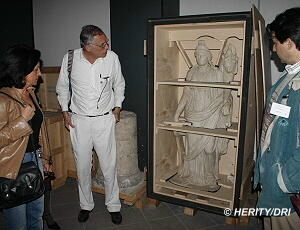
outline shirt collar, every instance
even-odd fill
[[[292,65],[286,65],[285,68],[289,75],[290,74],[294,74],[300,71],[300,61]]]
[[[80,59],[83,61],[90,63],[84,56],[83,54],[83,50],[81,47],[80,52]],[[100,62],[99,61],[104,59],[107,55],[105,57],[97,58],[94,63]]]
[[[83,53],[83,48],[81,48],[80,51],[80,57],[81,61],[89,62],[88,61],[84,56]]]

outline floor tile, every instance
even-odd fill
[[[95,205],[94,206],[93,213],[104,212],[108,211],[107,210],[106,208],[104,195],[100,194],[96,195],[98,194],[93,194],[94,201]],[[79,204],[79,201],[78,202]]]
[[[52,191],[51,196],[52,215],[61,227],[62,230],[136,230],[263,230],[262,225],[256,217],[251,217],[248,225],[229,225],[224,223],[224,216],[204,211],[198,210],[195,216],[187,216],[183,214],[184,207],[163,202],[162,201],[158,207],[144,206],[141,210],[135,207],[122,204],[121,212],[123,217],[123,222],[119,225],[115,225],[111,222],[111,218],[105,206],[105,197],[103,194],[93,193],[95,203],[95,207],[87,222],[83,223],[78,222],[77,217],[80,210],[78,195],[78,190],[76,180],[68,178],[65,184],[61,187]],[[4,220],[2,215],[0,212],[0,230],[4,229],[3,225]],[[46,225],[44,230],[48,230]]]
[[[167,204],[162,203],[157,207],[150,207],[146,206],[142,208],[142,211],[144,215],[147,220],[152,220],[159,219],[172,216],[174,215],[172,211],[165,205]]]
[[[84,223],[85,229],[86,230],[95,230],[109,228],[116,228],[117,226],[112,223],[111,220],[110,215],[106,212],[100,212],[94,213],[93,211],[90,215],[89,219]]]
[[[93,193],[93,197],[95,201],[98,200],[96,201],[103,202],[104,205],[105,203],[105,195],[103,194],[98,193],[94,192]]]
[[[184,207],[177,205],[169,203],[164,203],[172,212],[174,215],[183,215],[184,213]]]
[[[237,230],[263,230],[263,226],[262,222],[259,218],[255,217],[250,217],[249,219],[249,223],[247,224],[241,225],[237,225]]]
[[[152,230],[151,226],[148,223],[144,222],[142,223],[138,223],[126,225],[119,226],[118,229],[121,230]]]
[[[77,221],[77,217],[79,213],[80,209],[78,203],[68,203],[70,204],[58,205],[53,205],[52,208],[52,215],[55,220],[58,220],[68,218],[72,218],[72,219]]]
[[[121,210],[121,213],[123,218],[122,225],[140,223],[140,222],[144,223],[146,221],[145,217],[141,211],[141,210],[138,209],[134,207],[130,208],[129,208]]]
[[[203,228],[203,227],[214,226],[217,224],[211,220],[205,213],[201,212],[197,212],[195,216],[180,215],[176,217],[181,220],[184,224],[188,230],[193,230]]]
[[[216,224],[219,225],[221,225],[225,223],[225,217],[223,215],[217,214],[211,212],[207,212],[205,211],[199,210],[199,214],[204,214],[211,220]]]
[[[4,228],[4,219],[1,212],[0,213],[0,230],[3,230]]]
[[[55,190],[51,192],[51,201],[52,207],[58,205],[62,205],[72,203],[77,203],[78,205],[78,200],[79,200],[78,196],[78,192],[73,190],[73,191],[70,190],[64,191],[61,187],[59,191],[57,191]]]
[[[194,230],[236,230],[236,226],[235,225],[221,224],[217,224],[219,225],[209,226],[204,228],[196,229]]]
[[[155,220],[149,221],[149,223],[153,230],[184,230],[188,229],[174,216],[170,216],[172,217],[168,217]]]
[[[58,223],[62,230],[85,230],[83,224],[78,222],[77,219],[73,218],[66,218],[62,219],[56,219],[57,224]],[[45,230],[48,230],[47,226],[45,224]]]

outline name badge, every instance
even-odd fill
[[[271,114],[286,118],[290,117],[289,116],[291,107],[289,106],[288,106],[281,104],[273,102],[271,108],[270,112]]]

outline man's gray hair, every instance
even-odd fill
[[[84,46],[92,43],[94,36],[99,35],[104,35],[104,32],[98,27],[94,25],[85,25],[84,27],[83,25],[80,35],[80,44],[81,48],[84,47]]]

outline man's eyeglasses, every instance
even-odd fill
[[[106,44],[108,47],[109,45],[108,41],[109,42],[108,40],[104,42],[100,45],[95,44],[91,43],[89,44],[92,45],[102,48],[105,48]]]

